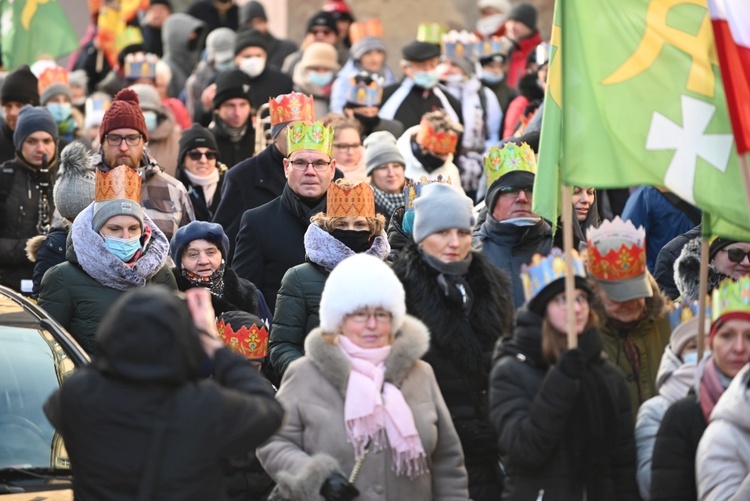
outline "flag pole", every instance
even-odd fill
[[[742,173],[742,177],[745,190],[746,200],[750,206],[750,170],[748,166],[747,154],[739,154],[740,164],[740,169]]]
[[[572,198],[571,187],[563,184],[561,187],[562,195],[563,249],[565,256],[566,273],[565,276],[565,291],[567,318],[567,329],[568,349],[572,349],[577,348],[577,336],[575,318],[575,290],[573,258],[572,253],[573,242],[572,213]]]
[[[709,241],[711,234],[711,230],[708,217],[705,211],[702,214],[701,245],[699,275],[699,307],[698,322],[697,345],[698,362],[702,359],[705,348],[705,326],[706,312],[707,290],[707,280],[709,256]]]

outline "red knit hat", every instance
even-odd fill
[[[110,131],[122,128],[132,128],[143,134],[144,142],[148,142],[148,135],[144,117],[141,111],[137,94],[131,89],[127,88],[118,92],[104,116],[99,129],[100,138],[100,142],[104,144],[104,136]]]

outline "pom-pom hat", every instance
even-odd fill
[[[148,141],[148,132],[143,115],[140,108],[140,102],[137,93],[131,89],[122,89],[116,96],[105,113],[99,131],[100,137],[100,141],[103,145],[106,136],[112,130],[127,128],[133,129],[142,134],[144,143]]]

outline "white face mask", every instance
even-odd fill
[[[480,18],[477,22],[476,28],[478,32],[486,36],[489,36],[496,32],[502,25],[506,19],[504,14],[494,14],[483,18]]]
[[[520,217],[516,218],[512,218],[501,221],[504,223],[511,224],[520,227],[533,226],[538,223],[541,218],[537,217]]]
[[[239,65],[239,69],[245,73],[251,78],[255,78],[262,73],[265,67],[265,59],[261,57],[248,57],[242,59]]]
[[[444,78],[445,81],[450,84],[459,84],[463,82],[464,80],[464,76],[460,74],[455,74],[451,75],[446,75]]]

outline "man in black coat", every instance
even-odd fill
[[[252,0],[239,7],[239,23],[238,34],[245,30],[253,29],[260,33],[264,41],[268,55],[267,60],[267,65],[275,68],[280,69],[286,57],[298,50],[297,44],[290,40],[276,38],[269,32],[267,16],[263,4],[255,0]]]
[[[19,67],[7,75],[0,90],[0,100],[3,108],[4,118],[0,132],[0,163],[13,159],[15,150],[13,138],[19,112],[24,105],[39,106],[40,102],[37,77],[33,74],[27,64]]]
[[[288,269],[305,261],[304,236],[312,216],[326,210],[326,193],[336,171],[336,162],[331,155],[333,131],[316,121],[312,126],[301,123],[287,129],[287,157],[282,161],[287,182],[280,197],[260,207],[246,211],[243,215],[236,241],[235,253],[232,267],[239,276],[253,282],[264,295],[269,306],[273,310],[282,278]],[[319,143],[312,142],[311,137],[322,138]],[[301,141],[295,142],[299,137],[305,138]]]
[[[214,117],[209,129],[215,138],[222,162],[231,167],[248,158],[252,157],[255,144],[254,140],[255,134],[252,124],[251,85],[250,78],[240,70],[230,70],[219,74],[216,81],[215,94],[213,99],[214,111]]]
[[[293,89],[293,82],[290,76],[273,67],[268,64],[268,50],[266,44],[266,40],[260,32],[253,30],[247,30],[239,32],[235,41],[235,64],[238,68],[249,76],[251,85],[251,106],[256,110],[270,99],[278,95],[290,93]]]

